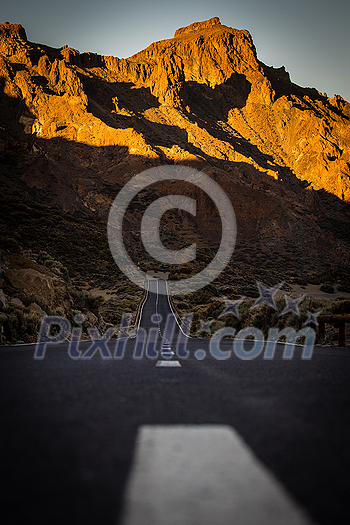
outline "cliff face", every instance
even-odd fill
[[[6,23],[0,26],[0,79],[2,84],[0,137],[3,162],[2,183],[11,191],[22,191],[46,204],[56,204],[66,210],[87,209],[105,218],[119,187],[135,174],[151,166],[177,162],[197,167],[216,179],[232,198],[238,221],[239,234],[246,239],[254,239],[264,247],[295,245],[302,249],[321,251],[326,249],[342,258],[350,246],[345,230],[349,221],[350,181],[350,104],[338,96],[328,98],[314,89],[302,88],[293,84],[284,68],[276,69],[266,66],[259,61],[249,31],[230,28],[220,24],[218,18],[177,29],[173,39],[156,42],[128,59],[79,52],[66,46],[56,49],[28,42],[23,27]]]
[[[286,70],[269,68],[258,61],[251,37],[247,31],[227,28],[216,18],[177,30],[173,39],[153,43],[146,49],[126,60],[79,52],[66,46],[58,50],[28,42],[23,28],[18,25],[2,24],[0,30],[0,69],[4,94],[11,98],[24,101],[28,114],[20,115],[20,121],[27,133],[43,139],[58,137],[94,146],[127,146],[129,154],[177,161],[195,153],[207,160],[227,160],[234,163],[246,162],[260,171],[276,178],[282,178],[286,168],[299,179],[307,181],[314,189],[323,189],[345,200],[350,200],[350,178],[349,129],[350,105],[340,97],[328,98],[313,89],[303,89],[291,83]],[[160,142],[168,125],[175,134],[170,148]]]

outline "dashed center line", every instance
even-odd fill
[[[156,366],[159,367],[181,367],[181,365],[179,361],[175,360],[176,361],[158,360]]]

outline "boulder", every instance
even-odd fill
[[[66,313],[70,312],[73,302],[68,290],[67,283],[59,276],[46,267],[33,261],[28,259],[20,254],[6,253],[6,264],[3,256],[2,259],[2,273],[4,280],[12,286],[19,294],[11,293],[12,297],[17,295],[22,299],[12,298],[9,303],[14,306],[24,307],[23,301],[31,304],[32,309],[40,309],[39,314],[43,315],[60,307]]]
[[[43,310],[42,310],[38,304],[34,302],[35,303],[31,303],[28,308],[30,311],[35,313],[41,316],[42,317],[47,316],[47,313]]]
[[[31,268],[24,268],[20,269],[10,269],[4,272],[6,277],[14,288],[21,290],[28,298],[33,298],[50,311],[57,307],[61,307],[66,311],[70,309],[72,305],[72,300],[68,292],[66,282],[53,274],[48,275]]]
[[[21,300],[17,298],[11,298],[10,301],[10,305],[14,307],[24,309],[25,307],[25,306]]]

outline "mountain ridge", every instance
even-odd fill
[[[247,30],[236,30],[223,25],[216,18],[179,29],[173,38],[156,42],[126,60],[79,52],[67,46],[58,49],[28,42],[23,26],[4,23],[0,27],[0,75],[2,83],[0,135],[3,195],[21,195],[49,206],[57,206],[69,213],[79,210],[104,221],[119,189],[136,174],[150,167],[178,163],[200,169],[216,180],[232,200],[237,217],[238,231],[238,248],[245,242],[250,244],[252,253],[272,254],[285,269],[295,267],[299,260],[310,269],[329,264],[342,265],[350,253],[349,224],[350,179],[349,134],[350,104],[338,96],[330,99],[313,88],[302,88],[292,83],[284,68],[271,68],[258,60],[253,40]],[[136,233],[142,210],[141,201],[133,216],[126,219],[129,230]],[[139,261],[145,256],[141,246],[135,240],[133,249]],[[210,219],[204,206],[202,221],[209,223]],[[165,224],[173,224],[166,217]]]
[[[58,135],[51,129],[62,116],[58,111],[49,116],[46,111],[47,95],[63,95],[68,98],[71,106],[62,107],[61,113],[72,113],[72,105],[80,114],[90,105],[104,106],[92,97],[90,102],[83,86],[92,80],[96,82],[132,84],[132,89],[142,89],[157,100],[147,100],[143,115],[147,119],[147,109],[152,109],[152,103],[173,114],[160,116],[183,128],[189,126],[187,117],[193,113],[190,103],[198,113],[196,105],[206,102],[215,112],[216,122],[230,138],[242,135],[265,155],[271,156],[274,162],[291,169],[297,178],[307,181],[315,189],[324,189],[345,200],[350,200],[350,157],[346,148],[349,138],[350,105],[340,97],[328,98],[311,88],[301,88],[290,82],[289,75],[283,68],[275,69],[264,65],[257,59],[255,47],[248,31],[232,29],[221,25],[218,18],[193,24],[176,32],[173,39],[156,42],[128,59],[105,57],[90,53],[81,53],[66,46],[59,50],[28,43],[24,30],[20,25],[3,24],[0,35],[0,51],[3,55],[0,71],[11,96],[22,96],[26,101],[28,109],[33,111],[35,119],[33,130],[37,137],[50,138]],[[60,133],[63,137],[97,145],[106,145],[124,140],[110,130],[118,124],[118,116],[134,116],[135,112],[120,104],[117,95],[108,109],[107,128],[100,130],[94,129],[95,140],[83,133]],[[29,79],[12,70],[11,64],[27,64],[37,84],[28,89]],[[232,143],[225,150],[224,157],[234,162],[241,161],[240,152]],[[205,154],[210,152],[204,136],[198,140]],[[278,178],[278,169],[272,169],[267,173]],[[139,144],[140,152],[144,154],[145,145]],[[39,85],[40,81],[49,85],[49,89]],[[151,120],[158,119],[149,110]],[[217,150],[213,156],[221,158]],[[149,140],[148,150],[154,145]],[[173,109],[180,110],[174,115]],[[250,162],[248,153],[245,160]],[[302,114],[307,113],[307,120]]]

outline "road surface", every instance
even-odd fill
[[[157,293],[157,286],[165,286],[164,282],[153,281],[141,312],[138,326],[149,334],[150,327],[159,333],[155,346],[141,356],[135,350],[135,338],[126,339],[115,355],[116,339],[106,343],[112,357],[104,358],[98,349],[91,358],[70,358],[67,343],[49,344],[43,359],[34,359],[35,345],[15,345],[0,348],[1,458],[3,524],[22,524],[28,521],[48,525],[62,524],[107,525],[138,523],[151,525],[152,505],[157,505],[155,523],[171,524],[171,515],[178,513],[177,523],[199,523],[196,512],[210,514],[217,503],[218,517],[222,509],[222,522],[214,521],[212,525],[226,525],[233,505],[240,506],[240,525],[258,500],[276,494],[292,517],[289,504],[302,511],[302,518],[287,518],[286,524],[311,522],[323,525],[348,525],[350,521],[349,495],[350,443],[350,348],[316,347],[310,360],[301,359],[301,349],[296,349],[293,359],[282,359],[283,346],[278,344],[274,360],[263,359],[263,353],[251,360],[240,360],[234,352],[226,359],[218,360],[209,353],[209,339],[188,339],[186,359],[172,354],[161,356],[166,330],[165,321],[171,312],[167,296]],[[143,521],[126,508],[137,503],[141,491],[147,500],[140,503]],[[190,496],[180,491],[183,483],[202,490]],[[254,524],[265,525],[266,519],[257,507]],[[80,356],[86,354],[92,342],[84,341],[79,346]],[[225,352],[232,347],[232,341],[222,340],[220,349]],[[179,362],[179,366],[156,366],[160,361]],[[264,485],[271,485],[271,493],[264,495]],[[177,340],[180,330],[176,324],[173,339]],[[283,521],[269,518],[271,525]],[[151,318],[157,312],[163,320]]]

